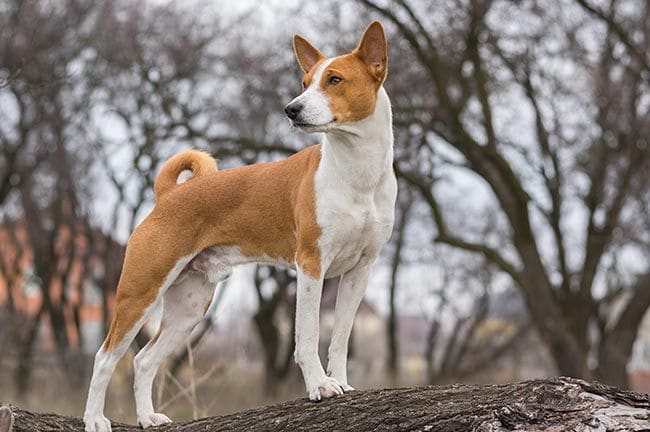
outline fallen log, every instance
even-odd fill
[[[228,415],[171,424],[147,430],[172,432],[219,431],[306,431],[310,432],[331,431],[483,431],[635,431],[650,430],[650,396],[578,379],[561,377],[497,385],[456,385],[393,389],[357,391],[317,403],[302,399]],[[33,413],[10,405],[13,416],[13,432],[34,431],[82,431],[84,426],[81,419],[52,414]],[[113,430],[117,432],[142,430],[135,426],[113,423]],[[5,427],[12,428],[10,418]],[[3,416],[0,409],[0,429]]]

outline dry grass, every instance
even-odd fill
[[[198,418],[210,415],[220,415],[303,396],[304,390],[297,374],[278,386],[274,394],[264,393],[264,377],[261,367],[240,361],[210,360],[191,356],[188,363],[175,377],[166,369],[159,370],[154,387],[154,405],[173,419],[180,420]],[[28,392],[24,395],[18,395],[9,366],[0,368],[0,402],[18,405],[25,409],[43,412],[53,412],[69,415],[82,416],[91,368],[91,359],[85,368],[80,368],[79,373],[84,375],[81,386],[73,386],[67,377],[56,367],[39,366],[34,371]],[[120,361],[110,383],[107,396],[106,415],[114,420],[130,423],[135,422],[135,410],[132,387],[133,379],[132,356],[127,356]]]

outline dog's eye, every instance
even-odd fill
[[[331,76],[328,81],[329,84],[331,85],[335,85],[341,82],[342,80],[343,79],[337,76]]]

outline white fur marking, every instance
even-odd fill
[[[297,119],[298,123],[310,126],[305,129],[311,132],[320,131],[325,131],[330,125],[334,118],[329,105],[329,101],[320,86],[320,81],[325,70],[334,59],[328,59],[319,65],[314,74],[313,79],[309,87],[300,95],[294,99],[291,103],[299,102],[303,107]]]
[[[397,187],[392,168],[393,154],[393,139],[391,123],[390,100],[382,87],[378,92],[375,110],[369,117],[359,121],[336,125],[326,134],[322,147],[321,161],[315,176],[316,208],[317,221],[322,230],[319,246],[324,277],[333,277],[343,274],[336,302],[334,330],[329,350],[328,373],[346,391],[353,389],[347,382],[346,366],[348,341],[355,315],[366,288],[370,267],[388,239],[392,230]]]

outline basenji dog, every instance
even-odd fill
[[[302,372],[309,398],[316,401],[354,390],[348,383],[346,368],[348,342],[355,315],[366,289],[370,268],[390,236],[393,226],[397,184],[393,169],[393,139],[391,105],[383,84],[387,74],[387,44],[382,24],[373,21],[365,31],[356,50],[330,59],[299,34],[294,36],[294,52],[304,73],[302,92],[284,108],[292,125],[304,131],[325,133],[321,144],[307,147],[287,159],[219,171],[213,157],[194,149],[174,156],[165,163],[155,182],[155,207],[128,239],[123,267],[116,294],[114,314],[107,337],[97,353],[84,416],[86,432],[107,432],[112,426],[103,413],[106,391],[112,372],[152,310],[162,302],[162,318],[158,332],[134,358],[134,390],[138,423],[144,428],[172,421],[165,415],[154,411],[152,400],[152,381],[163,360],[185,340],[206,312],[217,284],[228,276],[234,266],[246,263],[277,264],[294,268],[297,276],[295,359]],[[327,372],[323,368],[318,354],[319,332],[319,310],[323,280],[340,276]],[[179,183],[179,176],[190,170],[191,178]]]

